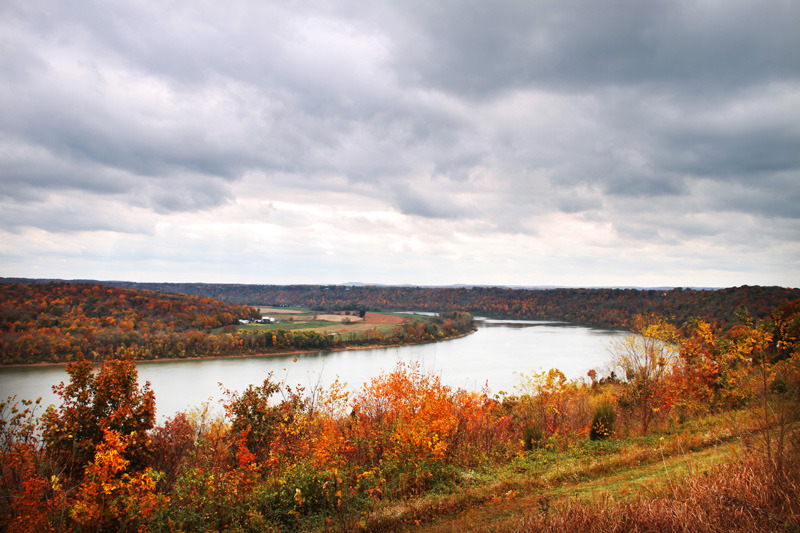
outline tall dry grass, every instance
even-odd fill
[[[723,465],[706,474],[699,474],[685,478],[656,496],[645,496],[629,502],[619,502],[609,499],[595,505],[577,501],[568,502],[559,509],[549,509],[545,506],[533,509],[531,514],[514,523],[508,522],[500,531],[525,533],[542,532],[642,532],[680,533],[691,532],[800,532],[800,455],[795,451],[789,467],[784,466],[782,475],[777,473],[775,464],[762,455],[754,454],[738,463]]]

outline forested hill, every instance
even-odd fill
[[[49,282],[45,283],[0,283],[0,301],[2,305],[0,312],[0,331],[20,331],[37,327],[104,325],[118,324],[125,329],[134,329],[142,332],[172,330],[183,331],[236,323],[238,319],[259,316],[256,310],[246,306],[232,304],[204,296],[186,295],[181,293],[122,288],[92,283]]]
[[[261,318],[259,311],[252,307],[224,302],[204,296],[194,296],[139,289],[121,288],[97,283],[18,280],[0,280],[0,364],[62,363],[83,358],[96,362],[112,359],[154,360],[167,358],[218,357],[298,351],[322,351],[359,346],[395,345],[435,341],[474,331],[471,314],[456,312],[421,320],[409,320],[382,330],[376,327],[347,335],[331,335],[308,328],[272,328],[253,330],[236,328],[239,320]]]
[[[48,282],[44,283],[10,283],[0,281],[0,363],[54,362],[81,355],[94,359],[115,356],[132,347],[147,346],[148,350],[169,353],[177,351],[173,345],[184,343],[194,333],[236,323],[241,319],[259,316],[256,309],[227,303],[209,298],[143,290],[127,289],[91,283]]]
[[[466,311],[479,316],[526,319],[558,320],[594,326],[627,328],[635,315],[651,313],[673,319],[680,324],[691,318],[698,318],[724,326],[736,322],[736,312],[745,309],[753,319],[766,318],[773,309],[782,302],[800,298],[800,289],[777,287],[746,286],[713,290],[682,289],[662,290],[615,289],[512,289],[496,287],[452,288],[373,286],[313,285],[268,285],[181,283],[115,283],[123,287],[139,288],[215,298],[232,303],[254,305],[294,305],[322,309],[343,309],[364,308],[375,310]]]

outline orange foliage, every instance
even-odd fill
[[[417,365],[399,365],[352,393],[338,380],[328,387],[293,388],[270,377],[261,384],[227,396],[226,416],[210,417],[208,409],[178,415],[153,429],[154,399],[148,387],[138,387],[136,367],[129,359],[105,363],[96,374],[85,360],[68,365],[70,383],[57,387],[64,404],[45,413],[39,442],[31,410],[7,412],[7,404],[0,404],[0,530],[20,531],[77,530],[297,530],[314,521],[343,530],[364,529],[363,517],[376,500],[420,494],[439,484],[452,485],[467,469],[525,454],[525,447],[544,446],[555,449],[588,436],[593,418],[603,420],[603,437],[618,435],[617,425],[633,424],[645,431],[703,409],[724,409],[752,396],[763,404],[767,449],[778,473],[792,466],[786,451],[797,426],[796,412],[777,409],[782,405],[795,408],[800,382],[800,304],[783,308],[769,324],[744,323],[723,333],[701,320],[680,340],[666,323],[642,324],[643,340],[629,341],[620,362],[627,379],[592,377],[592,385],[569,380],[557,369],[520,376],[520,396],[489,398],[485,391],[454,390]],[[453,327],[455,316],[439,330],[414,322],[402,334],[424,336]],[[781,430],[770,435],[769,424]]]
[[[242,331],[237,329],[238,320],[261,316],[255,308],[228,304],[205,297],[196,297],[117,288],[85,283],[0,283],[0,364],[73,361],[84,357],[93,361],[124,358],[148,360],[152,359],[221,356],[291,350],[323,350],[348,344],[396,344],[437,340],[473,330],[471,314],[451,312],[445,328],[443,318],[435,317],[402,325],[388,333],[370,331],[347,341],[310,330],[288,330]],[[221,332],[211,331],[221,326]]]
[[[0,283],[0,363],[64,362],[84,356],[96,359],[115,357],[124,352],[137,358],[149,359],[179,355],[179,342],[197,343],[198,338],[190,333],[234,323],[240,318],[252,318],[259,315],[254,308],[226,304],[212,299],[117,288],[87,283],[50,282],[46,283]]]
[[[11,449],[3,451],[0,455],[2,459],[3,479],[15,478],[19,481],[17,487],[4,487],[6,491],[10,489],[14,492],[9,511],[16,518],[8,524],[8,532],[28,532],[33,533],[57,530],[51,522],[51,512],[55,505],[55,498],[51,496],[50,482],[36,470],[37,454],[35,448],[29,444],[15,444]]]
[[[95,448],[105,437],[105,430],[114,430],[126,435],[132,445],[127,457],[140,466],[149,454],[149,437],[147,433],[154,425],[155,415],[155,397],[147,382],[141,390],[138,385],[135,363],[130,360],[115,360],[104,362],[96,373],[90,363],[82,359],[67,365],[66,369],[71,382],[53,387],[63,402],[59,408],[51,406],[42,417],[43,427],[43,439],[50,450],[70,459],[70,465],[79,469],[94,456]]]
[[[166,503],[170,498],[155,493],[156,485],[159,475],[149,468],[139,473],[130,473],[126,470],[130,462],[124,458],[125,449],[129,446],[128,440],[115,431],[106,429],[104,433],[104,440],[97,446],[94,459],[87,467],[84,481],[80,486],[78,493],[70,508],[69,515],[78,527],[97,530],[130,529],[140,522],[145,522],[155,511],[158,505]]]
[[[353,406],[362,434],[371,436],[373,451],[391,459],[418,458],[428,457],[436,459],[442,459],[447,451],[450,436],[456,427],[455,404],[450,388],[441,384],[439,377],[421,373],[419,366],[404,367],[400,365],[396,370],[372,380],[355,400]],[[373,457],[379,460],[384,457]]]

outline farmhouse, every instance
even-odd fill
[[[245,325],[243,324],[248,324],[252,323],[257,324],[268,324],[276,322],[275,318],[267,316],[263,316],[259,319],[252,320],[243,319],[239,319],[239,323]]]

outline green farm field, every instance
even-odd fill
[[[281,329],[288,330],[313,330],[320,333],[340,335],[357,334],[365,331],[374,330],[381,332],[389,331],[413,315],[367,312],[363,318],[354,312],[349,314],[344,312],[334,313],[326,313],[318,312],[305,308],[259,308],[262,315],[274,318],[275,322],[265,324],[255,323],[238,325],[237,329],[252,331],[275,330]]]

